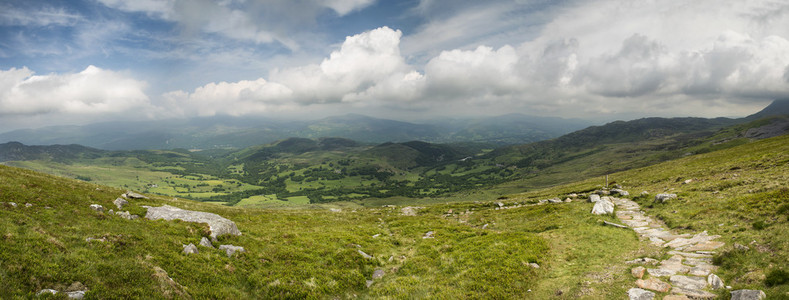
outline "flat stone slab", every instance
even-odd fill
[[[725,245],[725,243],[724,242],[714,241],[705,241],[707,242],[702,242],[695,245],[689,247],[684,250],[687,251],[705,251],[714,250],[719,248]]]
[[[643,289],[637,288],[631,288],[628,292],[628,296],[629,300],[650,300],[654,299],[655,295],[655,293]]]
[[[690,238],[678,238],[673,240],[664,246],[674,248],[680,250],[681,250],[692,245],[709,241],[721,237],[718,235],[708,235],[706,231],[697,234]]]
[[[685,252],[677,251],[671,250],[673,251],[669,251],[668,254],[673,255],[682,255],[683,257],[696,258],[712,258],[712,256],[711,255],[695,253]]]
[[[213,213],[186,210],[168,205],[158,207],[142,206],[148,209],[146,216],[147,219],[154,220],[162,219],[167,220],[180,220],[188,222],[205,223],[209,225],[211,232],[211,237],[214,238],[218,236],[226,234],[237,235],[241,235],[241,233],[234,222],[230,220]]]
[[[671,285],[656,278],[653,277],[646,280],[638,279],[635,284],[640,288],[650,290],[661,292],[667,292],[671,289]]]
[[[673,286],[678,287],[683,289],[694,290],[700,290],[706,288],[708,284],[706,278],[700,277],[690,276],[674,275],[670,277],[670,282]]]
[[[691,299],[713,299],[717,298],[717,295],[706,291],[700,290],[687,289],[674,286],[671,291],[672,294],[684,295]]]
[[[759,290],[736,290],[731,292],[731,300],[755,300],[762,299],[766,298],[766,294],[763,291]]]

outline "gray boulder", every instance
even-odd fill
[[[593,214],[599,215],[606,214],[613,214],[614,212],[614,205],[612,202],[605,200],[601,200],[597,202],[596,202],[591,212]]]
[[[630,300],[650,300],[654,299],[655,295],[655,293],[643,289],[637,288],[631,288],[628,292],[628,296]]]
[[[766,298],[766,294],[763,291],[759,290],[748,290],[745,289],[741,290],[736,290],[731,292],[731,300],[758,300]]]
[[[360,255],[366,259],[373,259],[374,257],[370,255],[359,249],[357,249],[357,251]]]
[[[672,199],[676,199],[678,195],[674,194],[657,194],[655,197],[655,202],[659,202],[661,203]]]
[[[593,202],[593,203],[597,202],[601,200],[600,196],[597,194],[590,194],[589,197],[589,202]]]
[[[145,218],[152,220],[164,219],[165,220],[180,220],[188,222],[205,223],[209,225],[212,239],[224,234],[241,235],[241,233],[234,222],[218,215],[213,213],[186,210],[175,207],[165,205],[160,207],[156,207],[142,206],[148,209]]]
[[[707,282],[709,286],[713,289],[720,289],[725,287],[725,286],[721,278],[714,274],[709,274],[707,278]]]
[[[215,248],[214,247],[209,239],[205,237],[202,237],[200,242],[199,243],[200,246],[211,248]]]
[[[95,211],[100,212],[104,212],[105,210],[103,206],[98,204],[91,204],[90,207],[92,209]]]
[[[15,208],[17,207],[17,203],[13,202],[8,202],[8,204]]]
[[[124,205],[128,204],[129,202],[126,200],[122,198],[116,198],[113,203],[115,204],[118,209],[122,209]]]
[[[183,245],[183,249],[182,253],[185,254],[198,254],[199,252],[199,251],[195,245],[191,243],[187,245]]]
[[[225,250],[228,257],[232,256],[237,252],[241,253],[246,252],[244,248],[240,246],[228,245],[220,245],[218,250]]]
[[[622,196],[629,196],[629,192],[621,189],[619,188],[614,188],[616,189],[612,189],[611,192],[614,193],[618,194]]]
[[[138,199],[147,199],[149,198],[145,196],[131,191],[127,191],[126,193],[121,196],[124,196],[125,198]]]

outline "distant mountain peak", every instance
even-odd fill
[[[747,119],[758,119],[773,116],[789,115],[789,98],[784,98],[780,99],[776,99],[769,105],[760,111],[747,117]]]

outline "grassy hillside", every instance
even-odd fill
[[[413,216],[403,216],[399,207],[372,208],[345,206],[339,213],[324,209],[276,210],[242,209],[160,197],[132,201],[128,210],[133,214],[144,215],[143,205],[172,205],[188,209],[214,212],[235,221],[244,235],[220,237],[218,244],[242,245],[248,251],[232,258],[217,250],[200,247],[200,254],[181,255],[182,244],[196,243],[208,233],[205,225],[181,222],[130,220],[91,210],[88,206],[94,203],[110,208],[121,190],[0,165],[0,213],[0,298],[31,297],[43,287],[61,290],[78,281],[89,289],[87,298],[392,298],[447,298],[610,299],[622,298],[634,282],[624,261],[645,256],[665,258],[664,250],[640,241],[632,231],[600,225],[603,220],[615,221],[614,217],[589,215],[591,204],[581,201],[497,210],[495,203],[484,201],[426,205]],[[636,195],[645,190],[651,195],[634,198],[648,214],[657,216],[677,232],[706,230],[728,242],[714,260],[724,281],[735,288],[757,288],[777,299],[789,292],[786,273],[789,256],[787,178],[789,171],[789,136],[781,136],[611,175],[610,179]],[[599,178],[503,197],[500,201],[507,207],[533,203],[541,199],[600,189],[604,179]],[[652,203],[652,195],[659,192],[678,193],[678,200],[662,204]],[[365,286],[376,270],[383,271],[384,276]],[[749,250],[735,250],[734,243],[745,245]],[[88,236],[107,240],[87,242]],[[422,238],[432,230],[434,238]],[[359,250],[373,256],[364,259]],[[17,202],[16,208],[6,202]]]
[[[578,279],[595,273],[639,248],[633,234],[596,225],[598,218],[588,214],[585,202],[562,206],[537,206],[502,212],[493,209],[492,203],[470,203],[454,206],[433,206],[420,210],[417,216],[402,216],[399,208],[347,208],[341,212],[322,210],[275,211],[229,208],[195,202],[155,197],[149,200],[133,200],[128,209],[133,214],[144,215],[143,205],[172,205],[188,209],[215,212],[237,222],[243,236],[220,237],[219,243],[244,246],[247,252],[231,258],[220,251],[201,247],[199,254],[181,255],[182,244],[195,243],[208,234],[206,225],[181,222],[130,220],[91,210],[88,205],[95,203],[111,208],[111,202],[123,191],[83,182],[2,166],[0,170],[0,201],[19,203],[15,208],[9,204],[0,205],[0,231],[3,241],[0,245],[0,298],[29,297],[43,288],[62,290],[77,281],[90,289],[86,298],[305,298],[364,298],[485,297],[516,298],[532,295],[544,297],[558,293],[581,293]],[[625,275],[613,274],[603,283],[584,287],[583,292],[593,296],[622,294]],[[378,268],[386,274],[367,288],[366,282]],[[620,253],[602,251],[613,247],[627,251]],[[360,250],[374,257],[368,260],[359,254]],[[529,262],[540,264],[540,269],[529,267]],[[422,238],[430,230],[435,238]],[[90,237],[107,241],[85,241]]]

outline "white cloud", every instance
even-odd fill
[[[347,14],[351,12],[359,10],[375,2],[374,0],[326,0],[317,2],[321,4],[334,10],[338,15],[342,16]]]
[[[5,5],[0,5],[0,25],[25,26],[38,26],[40,27],[53,25],[58,26],[72,26],[79,21],[83,19],[81,15],[68,12],[65,9],[45,6],[35,10],[25,10]]]
[[[347,37],[339,50],[333,52],[318,65],[314,64],[299,67],[273,71],[270,77],[272,81],[278,82],[294,90],[294,100],[304,103],[315,103],[340,102],[346,94],[360,92],[392,77],[400,77],[412,71],[405,62],[399,51],[399,41],[402,34],[399,30],[393,30],[387,27],[383,27],[356,35]]]
[[[145,83],[128,77],[120,73],[102,69],[94,66],[90,66],[78,73],[38,75],[26,68],[17,69],[13,68],[6,71],[0,70],[0,115],[33,115],[48,114],[93,115],[124,112],[134,109],[148,106],[148,97],[144,94]]]
[[[283,101],[290,98],[292,91],[283,85],[272,83],[261,78],[253,81],[244,80],[232,83],[224,82],[208,84],[198,88],[192,93],[177,91],[166,93],[163,97],[169,109],[175,113],[186,116],[211,116],[219,114],[223,114],[236,116],[260,113],[266,113],[282,109],[282,105],[288,105]]]

